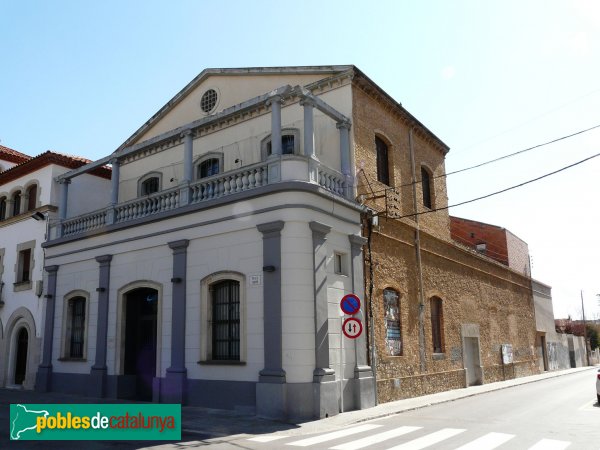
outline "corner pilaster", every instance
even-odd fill
[[[51,391],[52,385],[52,353],[55,310],[55,303],[58,265],[45,266],[45,269],[48,274],[48,282],[47,291],[45,296],[46,302],[44,325],[43,351],[41,364],[37,368],[35,391],[40,392],[47,392]]]

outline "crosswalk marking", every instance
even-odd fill
[[[331,448],[331,450],[356,450],[396,437],[403,435],[422,428],[423,427],[403,426],[402,427],[373,435],[361,439],[336,446]]]
[[[455,450],[491,450],[496,448],[511,439],[515,437],[515,435],[495,432],[491,432],[467,444],[460,447]]]
[[[550,439],[542,439],[532,447],[528,450],[562,450],[566,448],[570,445],[570,442]]]
[[[358,426],[330,433],[285,444],[287,445],[304,447],[317,444],[344,437],[381,427],[383,425],[367,424],[366,425]]]
[[[258,436],[247,440],[251,441],[264,443],[271,442],[288,436],[273,436],[268,435],[264,436]]]
[[[433,445],[447,439],[466,431],[465,429],[444,428],[444,429],[438,431],[397,446],[393,447],[387,450],[419,450]]]

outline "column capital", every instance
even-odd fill
[[[267,106],[271,105],[273,103],[281,103],[282,101],[282,97],[278,95],[274,95],[276,96],[271,97],[265,102]]]
[[[336,124],[336,128],[339,129],[348,129],[348,131],[351,127],[351,123],[348,121],[345,121],[341,122],[337,122]]]
[[[65,184],[67,185],[71,183],[71,179],[69,178],[61,178],[63,179],[59,179],[58,182],[60,184]]]
[[[331,226],[326,225],[322,223],[314,221],[310,221],[312,222],[309,222],[309,226],[313,233],[313,237],[318,237],[324,239],[326,239],[326,235],[331,231]]]
[[[186,129],[180,133],[180,137],[185,138],[183,137],[191,136],[193,137],[194,132],[190,129]]]
[[[51,265],[49,266],[45,266],[45,271],[51,274],[57,272],[59,268],[59,265]]]
[[[102,255],[95,258],[96,261],[102,265],[106,265],[110,263],[113,257],[113,255],[109,255]]]
[[[316,102],[312,99],[307,97],[306,98],[302,98],[300,101],[300,105],[303,106],[315,107],[316,106]]]
[[[115,158],[111,158],[109,162],[112,166],[116,165],[120,165],[119,159],[116,156]]]
[[[275,221],[256,225],[258,229],[264,236],[262,237],[267,237],[267,235],[278,235],[285,225],[285,221]]]
[[[352,247],[361,247],[367,243],[367,238],[365,238],[359,235],[348,235],[348,238]]]
[[[189,244],[189,240],[185,239],[174,241],[168,243],[169,248],[171,248],[174,252],[175,253],[179,251],[185,251],[187,248]]]

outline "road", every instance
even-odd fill
[[[440,450],[450,449],[473,450],[502,449],[519,450],[523,449],[550,450],[570,449],[575,450],[600,450],[600,406],[596,403],[595,380],[595,370],[572,374],[487,393],[367,422],[363,422],[343,429],[308,435],[277,433],[269,435],[249,436],[225,442],[216,440],[193,443],[187,448],[208,445],[212,449],[242,449],[273,450],[300,448],[345,450],[374,449],[415,450],[425,448]],[[162,445],[161,449],[176,448]]]
[[[213,423],[212,431],[232,430],[224,437],[212,438],[204,432],[184,431],[180,443],[87,441],[8,441],[8,404],[19,402],[36,403],[35,393],[14,393],[4,391],[0,411],[0,448],[47,449],[130,449],[149,448],[156,450],[207,448],[212,450],[231,449],[275,450],[300,448],[346,450],[369,449],[419,450],[423,448],[439,450],[449,449],[476,450],[502,449],[519,450],[523,449],[544,450],[600,450],[600,405],[596,404],[595,382],[596,370],[592,369],[481,394],[369,421],[364,421],[348,427],[332,429],[314,421],[307,427],[261,425],[254,420],[225,416]],[[208,430],[207,421],[217,419],[199,415],[197,430]],[[82,399],[59,400],[59,403],[76,403]],[[46,397],[44,402],[52,403],[52,397]],[[261,433],[265,434],[234,434],[234,433]]]

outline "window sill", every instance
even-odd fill
[[[445,353],[433,353],[432,355],[432,359],[435,360],[444,360],[446,357]]]
[[[87,362],[87,358],[79,358],[65,357],[62,357],[58,358],[58,361],[63,362]]]
[[[241,366],[246,365],[246,361],[230,360],[204,360],[202,361],[198,361],[197,364],[202,365],[234,365]]]
[[[33,289],[32,288],[32,282],[30,281],[23,281],[21,282],[13,283],[13,291],[16,292]]]

